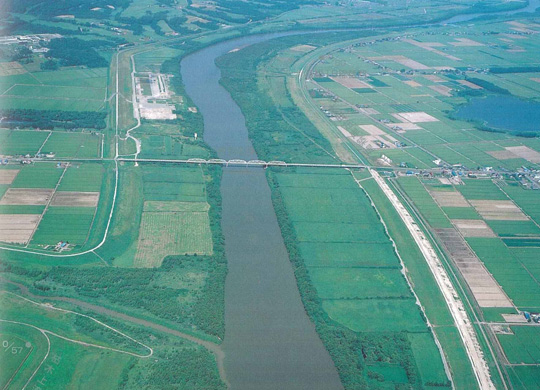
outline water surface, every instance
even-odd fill
[[[229,270],[225,287],[225,323],[226,329],[223,347],[225,354],[225,370],[232,389],[261,390],[269,389],[282,390],[292,389],[323,390],[342,389],[341,384],[332,360],[319,338],[303,307],[292,268],[283,241],[271,200],[271,193],[262,168],[224,168],[221,186],[223,214],[222,223]],[[204,119],[204,140],[224,159],[257,159],[256,154],[249,139],[243,115],[228,93],[219,83],[220,73],[214,62],[216,58],[233,49],[287,34],[269,34],[262,36],[252,36],[224,42],[207,48],[186,57],[181,64],[182,76],[187,92],[199,109]]]
[[[469,103],[458,108],[455,114],[459,119],[471,120],[480,122],[491,128],[517,133],[530,132],[540,132],[540,103],[523,100],[513,96],[497,95],[489,95],[488,97],[482,98],[474,98]]]

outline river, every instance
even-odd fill
[[[222,200],[222,225],[229,270],[225,287],[225,323],[226,329],[223,347],[225,354],[224,364],[227,377],[232,389],[307,389],[342,389],[341,384],[332,360],[324,347],[303,307],[292,268],[281,234],[271,200],[271,194],[263,168],[224,168],[221,186]],[[269,34],[242,38],[224,42],[204,49],[188,56],[181,63],[182,77],[187,92],[199,109],[204,119],[204,140],[224,159],[257,159],[256,154],[250,141],[242,113],[227,91],[219,84],[220,72],[214,63],[215,59],[233,49],[260,42],[286,34]]]
[[[223,345],[225,370],[232,389],[281,389],[322,389],[329,390],[342,388],[337,372],[304,309],[271,201],[271,193],[262,168],[224,168],[221,186],[223,214],[222,223],[229,271],[225,287],[225,337]],[[219,84],[220,72],[214,60],[232,50],[282,36],[301,33],[290,32],[250,36],[229,40],[203,49],[187,56],[181,61],[181,72],[186,91],[199,109],[204,119],[204,141],[217,152],[219,158],[251,160],[258,158],[249,139],[242,112],[226,90]],[[467,21],[483,15],[470,14],[457,16],[442,22],[442,24]],[[508,11],[496,14],[513,14],[519,12],[533,12],[540,4],[540,0],[532,0],[527,8],[519,11]]]

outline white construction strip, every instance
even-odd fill
[[[394,207],[407,227],[421,251],[442,293],[449,308],[464,345],[472,365],[478,383],[481,390],[494,390],[496,389],[491,379],[488,366],[485,360],[474,329],[462,302],[457,293],[447,273],[435,251],[427,238],[398,198],[393,192],[381,176],[374,170],[370,169],[371,174]]]

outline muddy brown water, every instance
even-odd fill
[[[225,354],[224,364],[228,380],[232,389],[281,389],[320,389],[329,390],[342,388],[337,372],[331,359],[318,336],[303,307],[292,268],[283,241],[271,200],[271,194],[263,169],[235,167],[224,169],[221,187],[223,212],[222,223],[229,270],[225,287],[225,338],[222,347]],[[233,49],[264,41],[284,34],[271,34],[242,38],[217,44],[187,56],[181,63],[182,76],[187,92],[199,109],[204,119],[204,140],[224,159],[257,159],[256,154],[248,137],[244,116],[227,91],[219,84],[220,72],[214,63],[215,59]]]

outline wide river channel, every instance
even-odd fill
[[[263,168],[224,168],[221,186],[222,200],[222,225],[229,270],[225,287],[225,323],[226,329],[223,347],[225,354],[224,364],[227,377],[232,389],[329,389],[342,389],[339,378],[332,361],[304,310],[271,200],[271,195]],[[187,56],[181,63],[182,76],[187,92],[199,109],[204,119],[204,139],[218,154],[219,158],[252,160],[257,158],[246,129],[244,116],[227,91],[219,84],[220,72],[214,63],[215,59],[233,49],[264,41],[284,34],[270,34],[242,38],[217,44]]]
[[[221,186],[222,200],[222,224],[229,270],[225,287],[225,336],[223,347],[225,354],[224,363],[227,379],[233,389],[261,390],[342,389],[335,367],[304,310],[271,200],[271,193],[262,168],[224,168]],[[186,91],[200,110],[204,120],[204,139],[217,153],[220,158],[250,160],[258,159],[249,138],[242,112],[226,90],[219,84],[220,72],[215,63],[215,59],[235,49],[258,43],[295,32],[249,36],[226,41],[203,49],[184,58],[181,63],[181,72]],[[474,14],[455,17],[441,23],[453,23],[466,21],[482,15]],[[529,7],[521,12],[530,12],[540,5],[540,0],[531,0]]]

